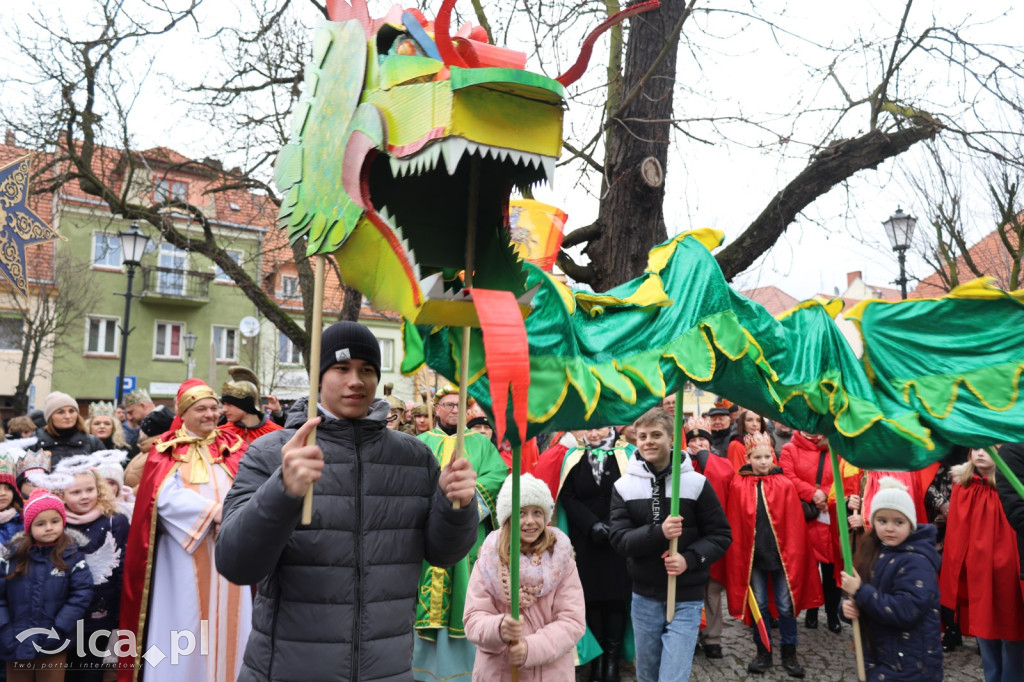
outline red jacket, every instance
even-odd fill
[[[1024,641],[1024,582],[1020,578],[1020,561],[1017,545],[1017,535],[1004,514],[997,491],[987,480],[975,475],[965,485],[955,484],[950,501],[939,586],[942,605],[951,608],[959,607],[960,628],[964,634],[989,639]]]
[[[833,476],[831,460],[827,440],[823,439],[817,446],[799,432],[795,431],[790,442],[783,446],[781,452],[781,465],[785,474],[792,483],[801,501],[811,502],[816,490],[821,490],[827,495],[833,484]],[[832,563],[834,555],[833,541],[829,525],[815,520],[806,522],[807,541],[817,561],[823,563]],[[815,485],[820,453],[825,454],[820,484]]]
[[[730,487],[727,514],[733,540],[726,554],[726,590],[730,614],[750,624],[746,595],[750,580],[754,546],[757,502],[757,486],[760,482],[789,586],[795,615],[806,608],[815,608],[823,604],[821,579],[816,579],[814,556],[807,549],[805,523],[799,501],[793,486],[777,467],[766,476],[755,476],[747,465],[734,477]]]
[[[711,485],[724,511],[728,509],[728,496],[732,481],[736,474],[728,460],[709,452],[704,467],[700,466],[699,458],[695,455],[690,455],[695,470],[704,475]],[[725,562],[724,558],[712,564],[710,571],[710,577],[725,585],[726,580]]]

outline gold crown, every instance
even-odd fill
[[[711,429],[710,421],[707,417],[699,416],[691,417],[686,421],[685,430],[687,434],[700,430],[710,433]]]
[[[774,452],[774,446],[770,434],[760,432],[753,434],[747,434],[744,439],[744,443],[748,452],[751,453],[758,449],[765,448]]]
[[[16,474],[20,475],[25,472],[32,469],[42,469],[49,472],[51,465],[51,455],[49,451],[41,450],[32,451],[28,449],[24,454],[16,463]]]
[[[115,414],[115,408],[113,403],[100,401],[101,402],[92,402],[89,406],[89,416],[90,418],[98,416],[106,416],[113,417]]]

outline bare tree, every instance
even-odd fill
[[[933,272],[922,281],[922,296],[949,290],[971,279],[986,276],[994,277],[1000,286],[1009,290],[1021,288],[1021,265],[1024,259],[1024,199],[1019,191],[1022,175],[1021,163],[1005,163],[994,158],[973,158],[967,155],[956,156],[934,144],[928,144],[929,164],[909,177],[910,183],[924,209],[929,229],[920,237],[918,253]],[[984,230],[976,229],[978,222],[990,227]]]
[[[99,297],[95,288],[88,286],[89,272],[88,263],[78,261],[66,252],[58,252],[54,258],[52,278],[32,283],[27,297],[7,284],[0,287],[0,308],[14,312],[23,322],[19,333],[15,329],[10,340],[14,341],[13,350],[19,351],[16,386],[13,396],[14,415],[26,414],[30,387],[37,378],[46,376],[45,359],[55,360],[63,352],[71,349],[70,339],[80,339],[80,332],[87,313],[95,308]]]

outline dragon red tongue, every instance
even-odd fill
[[[518,429],[520,445],[526,442],[528,392],[530,380],[528,347],[526,330],[518,303],[514,295],[508,291],[473,288],[470,290],[483,334],[483,339],[496,433],[499,441],[506,437],[506,413],[509,390],[512,390],[513,414]]]

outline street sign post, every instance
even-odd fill
[[[125,395],[136,390],[137,384],[137,377],[130,375],[122,377],[121,386],[121,390],[119,394],[118,389],[118,377],[115,377],[115,395]]]

